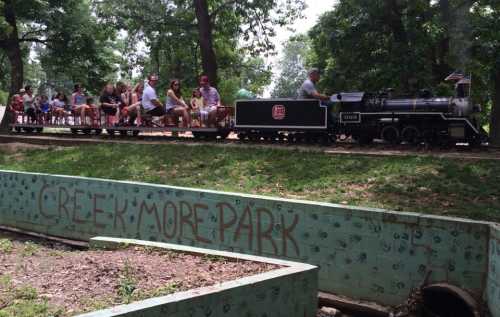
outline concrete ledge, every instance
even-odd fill
[[[235,260],[260,262],[278,265],[282,267],[276,270],[223,283],[208,287],[177,293],[167,296],[150,299],[77,316],[80,317],[119,317],[146,316],[150,317],[205,316],[219,316],[223,315],[228,317],[251,316],[278,316],[315,317],[317,308],[317,292],[318,268],[311,265],[227,252],[202,249],[156,242],[141,241],[132,239],[125,239],[99,237],[90,239],[90,247],[113,249],[119,248],[124,245],[131,245],[159,248],[194,254],[219,256]]]

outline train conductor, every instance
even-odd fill
[[[302,85],[299,90],[298,97],[300,99],[314,99],[324,101],[326,102],[330,100],[330,97],[319,93],[315,86],[319,82],[320,78],[320,73],[318,69],[314,68],[308,72],[308,79],[306,79]]]

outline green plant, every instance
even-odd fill
[[[0,252],[3,253],[11,253],[13,249],[13,242],[8,239],[0,239]]]
[[[28,242],[25,242],[22,252],[22,256],[24,257],[28,257],[32,256],[36,254],[40,248],[40,246],[30,241],[26,241]]]
[[[227,259],[225,257],[216,255],[209,254],[205,254],[203,257],[203,260],[213,262],[223,262]]]
[[[137,287],[137,283],[134,274],[133,269],[130,265],[129,261],[126,260],[122,271],[120,277],[119,283],[118,294],[122,299],[124,303],[130,303],[133,297],[134,292]]]
[[[16,288],[15,287],[14,294],[15,292],[15,297],[16,299],[29,300],[34,300],[38,298],[38,294],[36,289],[30,286],[24,286]]]

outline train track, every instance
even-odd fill
[[[193,146],[209,145],[232,148],[237,148],[241,147],[258,149],[259,148],[281,149],[293,151],[317,152],[333,155],[358,155],[379,157],[390,156],[417,156],[458,159],[477,160],[500,160],[500,149],[484,147],[479,149],[473,149],[466,147],[457,147],[449,149],[419,147],[406,145],[393,146],[382,143],[375,143],[369,146],[360,146],[354,143],[340,142],[334,145],[324,146],[289,143],[254,142],[243,142],[237,139],[235,135],[231,135],[227,140],[205,141],[195,139],[188,133],[177,137],[169,135],[158,134],[148,134],[135,137],[117,136],[113,137],[105,135],[75,135],[68,133],[46,133],[44,134],[0,134],[0,143],[21,143],[37,145],[60,146],[92,145],[101,144],[147,144],[151,145],[166,144],[181,144]]]

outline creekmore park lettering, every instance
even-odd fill
[[[210,204],[179,199],[130,198],[119,195],[85,191],[78,188],[68,188],[64,186],[53,186],[45,184],[40,190],[38,196],[38,213],[47,220],[64,219],[71,224],[91,226],[95,232],[110,232],[145,233],[152,231],[159,233],[163,241],[176,243],[177,239],[187,238],[203,244],[221,245],[239,247],[261,254],[265,253],[278,256],[295,257],[300,256],[300,249],[294,234],[300,220],[298,214],[290,214],[276,213],[264,207],[256,207],[252,204],[236,205],[226,201],[211,202]]]

